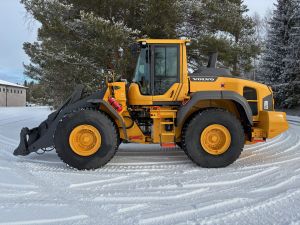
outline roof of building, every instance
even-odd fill
[[[20,85],[6,81],[2,80],[0,80],[0,85],[9,86],[23,88],[28,88],[22,85]]]

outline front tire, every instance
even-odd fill
[[[244,146],[245,136],[243,128],[240,121],[231,113],[220,109],[209,109],[199,113],[185,125],[182,133],[183,141],[183,147],[186,153],[193,162],[202,167],[209,168],[216,168],[225,167],[231,164],[239,158]]]
[[[55,133],[54,140],[56,151],[61,160],[70,166],[80,170],[87,169],[96,169],[103,166],[109,162],[116,153],[118,145],[118,136],[113,122],[102,112],[90,110],[82,110],[65,116],[58,125]]]

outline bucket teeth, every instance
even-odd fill
[[[29,154],[30,153],[28,149],[28,144],[27,135],[29,135],[30,131],[27,127],[25,128],[23,128],[20,133],[20,141],[19,146],[15,149],[13,154],[16,156],[19,155],[25,156]]]

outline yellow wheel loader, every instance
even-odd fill
[[[211,168],[225,167],[233,163],[240,155],[245,144],[251,144],[264,141],[268,138],[272,138],[287,130],[288,126],[285,112],[274,112],[274,102],[271,88],[265,85],[244,79],[239,79],[231,76],[228,70],[215,68],[216,58],[211,56],[208,67],[203,68],[189,75],[187,59],[187,47],[191,41],[187,40],[143,39],[137,42],[139,54],[133,81],[129,85],[125,80],[108,82],[106,87],[87,97],[83,97],[83,87],[79,86],[65,103],[36,128],[31,129],[23,128],[20,135],[20,144],[13,154],[23,156],[50,148],[55,148],[58,155],[67,165],[79,169],[95,169],[103,166],[109,162],[116,152],[121,143],[159,144],[165,148],[179,146],[193,162],[202,167]]]

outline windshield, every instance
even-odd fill
[[[141,51],[139,56],[138,59],[135,71],[133,82],[137,83],[139,85],[141,93],[144,95],[149,95],[150,93],[150,59],[149,48],[147,47],[145,48],[141,48]]]

